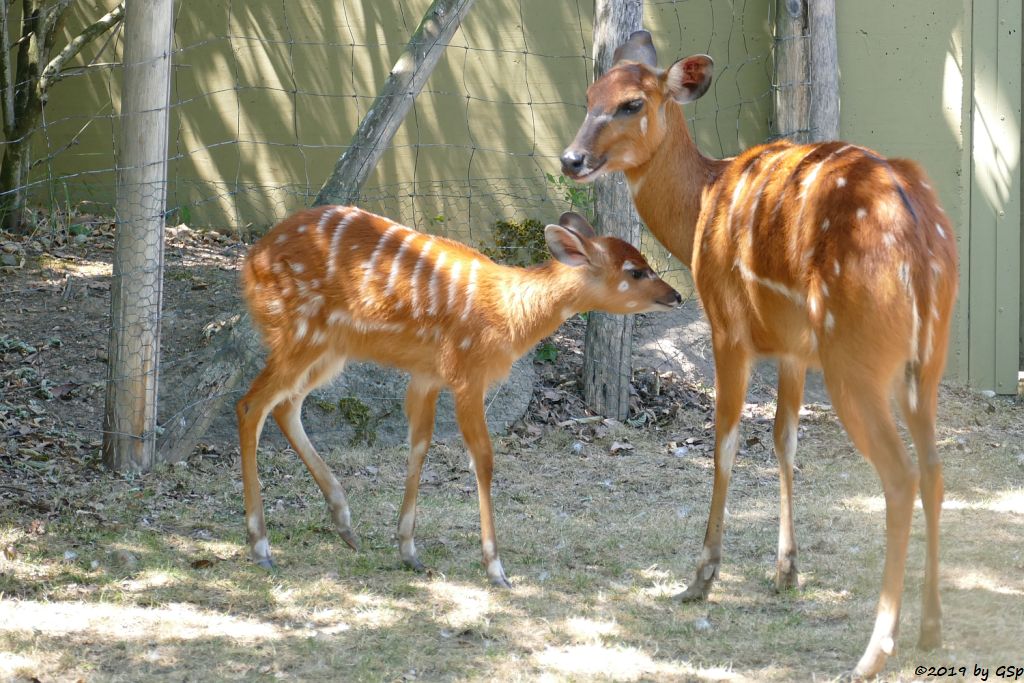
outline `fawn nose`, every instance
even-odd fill
[[[563,172],[567,175],[574,176],[578,175],[583,168],[586,156],[583,152],[571,149],[567,149],[560,158]]]

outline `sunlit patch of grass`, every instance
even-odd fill
[[[635,448],[613,454],[603,441],[574,454],[563,431],[527,445],[505,436],[496,457],[494,495],[499,549],[514,586],[509,592],[489,587],[481,562],[476,488],[461,445],[432,447],[419,497],[416,546],[431,572],[421,575],[404,568],[395,537],[406,459],[405,448],[335,450],[324,453],[347,491],[363,549],[351,552],[331,526],[322,495],[294,453],[269,449],[260,455],[269,533],[277,569],[268,572],[248,561],[237,462],[230,457],[166,468],[130,481],[111,475],[93,482],[68,482],[60,494],[70,501],[34,532],[34,512],[6,509],[0,528],[0,582],[0,678],[160,681],[168,679],[412,680],[827,680],[852,667],[868,638],[878,595],[884,551],[884,501],[875,472],[855,451],[829,411],[817,409],[805,419],[797,459],[795,506],[801,588],[776,594],[773,585],[778,521],[777,467],[769,447],[752,446],[736,460],[729,500],[720,577],[706,602],[682,604],[674,598],[691,580],[700,554],[711,488],[709,451],[674,457],[664,443],[676,435],[625,429],[614,434]],[[946,475],[941,576],[947,648],[939,655],[916,652],[924,547],[923,514],[914,512],[899,650],[881,680],[913,679],[915,666],[944,660],[1010,662],[1024,636],[1014,610],[1024,609],[1020,467],[1009,444],[1023,423],[1019,408],[990,410],[966,393],[943,405],[939,428]],[[769,424],[743,426],[770,445]],[[44,625],[38,634],[25,625],[32,619]]]

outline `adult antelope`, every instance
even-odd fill
[[[266,365],[237,406],[246,517],[252,558],[263,567],[272,567],[256,464],[257,443],[266,417],[271,413],[325,496],[336,528],[351,547],[358,547],[344,491],[310,442],[301,423],[301,404],[310,391],[340,372],[346,360],[369,360],[403,369],[412,374],[405,403],[409,424],[410,456],[398,530],[401,559],[412,569],[423,570],[414,543],[416,500],[421,469],[430,442],[438,393],[445,386],[454,393],[456,415],[475,470],[479,498],[483,560],[491,583],[509,587],[497,550],[491,499],[493,452],[484,416],[484,396],[489,384],[505,377],[514,361],[573,314],[593,309],[616,313],[669,310],[682,301],[679,294],[656,275],[635,247],[619,239],[596,236],[588,221],[573,213],[562,214],[558,225],[547,225],[544,235],[555,260],[533,269],[504,267],[461,243],[421,233],[355,207],[330,206],[299,212],[277,225],[250,250],[242,270],[243,296],[269,350]]]
[[[683,600],[705,599],[719,571],[726,495],[738,442],[738,426],[752,360],[759,355],[778,358],[779,378],[774,444],[780,467],[780,525],[776,579],[778,590],[798,585],[792,513],[792,470],[806,369],[821,366],[836,412],[857,448],[874,466],[882,482],[886,504],[886,556],[874,630],[854,675],[871,676],[881,670],[896,644],[907,547],[918,473],[928,533],[920,646],[933,649],[941,642],[941,612],[938,589],[939,517],[944,485],[934,435],[938,384],[943,370],[957,283],[957,256],[953,230],[921,168],[909,160],[883,158],[867,148],[840,142],[798,145],[782,140],[751,148],[736,158],[720,160],[703,157],[690,137],[681,106],[704,95],[712,79],[712,60],[703,54],[687,57],[660,71],[649,33],[639,31],[617,50],[614,66],[587,90],[587,115],[575,139],[560,158],[565,174],[584,183],[612,171],[624,171],[639,213],[654,235],[690,269],[712,330],[716,377],[716,432],[714,484],[705,539],[695,578],[680,596]],[[895,394],[910,430],[919,465],[910,460],[898,434],[889,400]]]

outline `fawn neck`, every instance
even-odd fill
[[[499,267],[502,272],[493,280],[497,284],[493,293],[495,304],[512,348],[517,355],[524,353],[537,342],[553,333],[564,321],[576,313],[589,309],[585,268],[573,268],[553,260],[536,267],[528,268]]]
[[[655,237],[689,268],[691,266],[695,232],[703,203],[703,194],[720,175],[727,162],[703,156],[690,136],[682,107],[670,101],[663,104],[665,120],[665,136],[648,161],[625,171],[638,212]]]

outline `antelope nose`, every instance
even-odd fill
[[[583,167],[585,160],[585,154],[579,151],[571,149],[567,149],[560,158],[563,172],[569,175],[578,175]]]

